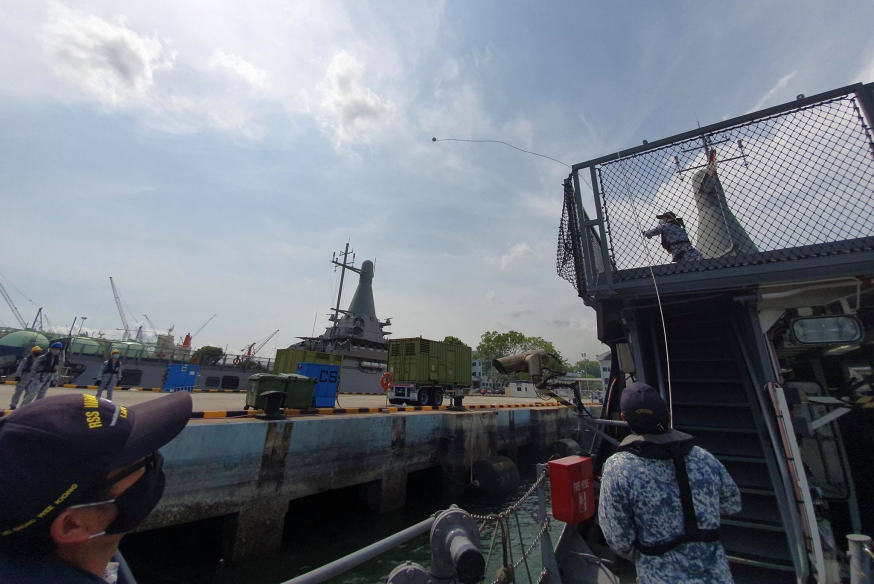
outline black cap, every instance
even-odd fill
[[[166,396],[128,407],[89,395],[75,394],[48,397],[23,406],[0,419],[0,539],[50,522],[58,511],[74,504],[90,486],[113,470],[125,467],[164,446],[181,432],[190,418],[192,406],[190,393],[179,392]]]
[[[676,214],[675,213],[670,211],[666,211],[666,212],[660,215],[656,215],[656,218],[661,219],[667,219],[676,220],[677,218]]]
[[[656,389],[642,382],[635,382],[626,387],[622,392],[620,408],[630,426],[638,433],[659,433],[669,430],[669,413],[667,405]]]

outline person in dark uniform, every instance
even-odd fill
[[[659,225],[653,229],[642,233],[647,239],[660,234],[662,247],[672,255],[672,262],[690,261],[703,259],[700,253],[691,243],[686,232],[682,219],[677,218],[675,213],[669,211],[656,216],[659,220]]]
[[[123,535],[138,528],[163,496],[165,481],[161,448],[182,432],[190,417],[192,404],[189,392],[178,392],[166,397],[160,397],[127,408],[107,400],[81,394],[51,396],[23,406],[0,419],[0,582],[22,584],[105,584],[116,575],[118,584],[129,584],[123,559],[116,553]]]

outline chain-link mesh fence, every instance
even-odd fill
[[[719,131],[676,142],[595,166],[615,283],[649,277],[649,264],[657,265],[656,276],[824,256],[874,249],[874,143],[855,94],[850,94],[737,125]],[[567,210],[573,203],[565,188],[565,206],[559,240],[559,274],[570,280],[560,266],[573,265],[562,256],[562,238],[569,235],[564,221],[572,216]],[[660,226],[656,215],[672,212],[678,218]],[[593,243],[593,257],[601,260],[600,243]]]
[[[557,251],[556,268],[558,275],[572,284],[577,290],[580,297],[584,297],[587,293],[586,274],[580,235],[580,223],[577,209],[575,191],[570,176],[564,183],[563,209],[559,229]],[[589,248],[595,251],[592,260],[593,273],[591,275],[596,282],[604,271],[603,257],[601,253],[601,241],[592,227],[585,227],[584,231],[589,241]],[[588,221],[584,213],[583,221]]]

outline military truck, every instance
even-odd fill
[[[393,339],[389,341],[387,378],[390,374],[391,385],[388,391],[389,402],[396,405],[405,404],[416,404],[424,406],[441,406],[446,397],[454,398],[466,395],[471,388],[471,348],[467,346],[418,338]]]

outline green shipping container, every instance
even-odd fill
[[[471,385],[471,348],[467,346],[428,340],[419,338],[389,340],[388,372],[392,373],[394,384],[436,385],[466,387]]]
[[[302,375],[292,374],[278,374],[258,373],[249,377],[246,393],[246,409],[251,408],[263,411],[266,400],[260,396],[268,391],[282,391],[287,394],[283,406],[285,408],[304,409],[312,406],[313,399],[317,380]]]
[[[342,355],[333,355],[328,353],[289,348],[277,350],[275,359],[273,372],[276,374],[287,373],[292,373],[296,374],[298,363],[319,363],[324,364],[337,365],[341,367],[340,371],[342,375]]]
[[[287,386],[287,381],[284,376],[265,373],[258,373],[250,376],[246,389],[246,409],[252,408],[260,410],[264,410],[265,399],[260,397],[262,393],[273,391],[281,391],[286,392]]]

